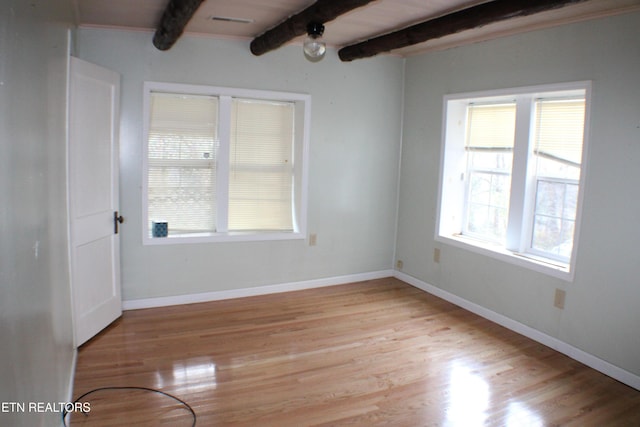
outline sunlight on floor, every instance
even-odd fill
[[[469,367],[465,366],[459,361],[453,361],[451,369],[449,391],[449,407],[446,409],[447,419],[446,425],[451,427],[458,426],[463,427],[483,426],[487,417],[487,410],[489,406],[489,400],[490,394],[489,385],[483,380],[481,376],[473,373]]]
[[[179,361],[174,363],[170,374],[165,375],[160,371],[155,372],[155,388],[161,388],[171,385],[190,390],[206,389],[211,390],[217,388],[217,381],[216,377],[217,369],[216,364],[210,359],[197,358],[197,359],[186,361]]]
[[[544,424],[540,418],[524,404],[519,402],[509,402],[508,411],[506,421],[506,427],[543,427]]]

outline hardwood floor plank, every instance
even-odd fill
[[[79,350],[75,382],[75,395],[105,386],[138,386],[158,389],[185,400],[197,414],[197,426],[529,426],[577,425],[582,426],[640,426],[640,393],[555,351],[398,280],[393,278],[287,293],[205,303],[125,312],[123,317]],[[192,425],[190,412],[173,400],[147,391],[99,391],[87,397],[92,409],[88,415],[74,414],[67,417],[70,426],[164,425]]]

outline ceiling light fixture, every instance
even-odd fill
[[[307,31],[308,35],[303,44],[303,51],[306,58],[312,62],[318,62],[324,57],[326,50],[326,43],[321,39],[324,32],[324,25],[317,22],[310,22],[307,27]]]

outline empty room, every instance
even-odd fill
[[[0,9],[0,426],[631,426],[640,425],[640,190],[640,0],[421,1],[409,0],[287,0],[267,2],[248,0],[1,0]]]

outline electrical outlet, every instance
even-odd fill
[[[309,241],[309,246],[316,246],[317,242],[317,234],[313,233],[309,235],[308,243]]]
[[[566,291],[558,289],[556,289],[554,299],[554,305],[555,307],[560,309],[564,309],[566,296]]]
[[[435,263],[439,263],[440,261],[440,249],[435,247],[433,255],[433,260]]]
[[[403,267],[403,261],[401,260],[397,260],[396,263],[396,268],[397,270],[401,270]]]

